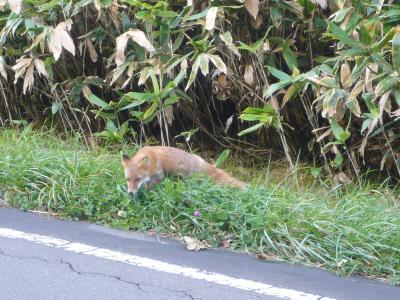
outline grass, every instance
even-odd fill
[[[346,188],[333,188],[321,182],[308,182],[298,179],[305,174],[282,178],[278,183],[273,170],[268,173],[266,184],[239,191],[215,185],[209,181],[195,176],[185,179],[168,178],[155,189],[144,193],[133,200],[127,197],[119,153],[119,149],[91,148],[84,145],[79,136],[60,139],[54,133],[10,130],[1,130],[0,135],[0,191],[8,205],[28,209],[56,212],[63,218],[79,219],[121,228],[145,231],[150,230],[177,235],[187,235],[207,240],[214,247],[231,240],[231,248],[262,254],[260,256],[321,267],[345,276],[354,274],[382,278],[397,285],[400,281],[400,204],[395,191],[384,185],[376,186],[362,180]],[[255,182],[263,182],[266,177],[265,170],[252,172]],[[201,216],[194,216],[194,211],[199,211]]]

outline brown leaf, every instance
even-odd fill
[[[32,62],[32,58],[24,58],[22,57],[15,62],[17,62],[12,68],[15,73],[15,74],[14,84],[16,84],[18,80],[18,78],[24,74],[27,68],[31,63]]]
[[[327,9],[328,6],[327,1],[328,0],[315,0],[315,1],[318,5],[319,6],[324,10]]]
[[[50,51],[53,55],[54,59],[57,61],[59,58],[61,54],[62,50],[62,45],[60,31],[58,30],[52,29],[47,39],[47,44]]]
[[[341,80],[342,86],[346,89],[348,89],[350,86],[350,68],[347,62],[345,62],[345,63],[341,65]]]
[[[356,97],[363,91],[364,87],[364,82],[365,84],[364,80],[361,80],[357,82],[353,88],[351,92],[351,95],[354,97]]]
[[[47,79],[48,75],[43,60],[37,58],[35,59],[34,60],[34,64],[36,69],[39,73],[41,75],[45,76]]]
[[[203,241],[203,242],[191,237],[185,236],[184,235],[183,239],[186,244],[186,249],[190,251],[197,251],[205,249],[209,247],[209,245],[207,242]]]
[[[164,107],[164,111],[165,117],[167,121],[168,124],[171,125],[174,118],[173,109],[172,105],[168,105],[170,106]]]
[[[92,39],[86,39],[86,44],[88,48],[90,57],[91,57],[92,62],[97,62],[98,56],[98,55],[91,40]]]
[[[276,260],[276,257],[272,256],[273,255],[268,255],[262,252],[256,254],[256,258],[262,260]]]
[[[251,86],[253,86],[254,82],[254,69],[252,65],[246,65],[245,70],[244,78],[245,82]]]
[[[378,64],[374,63],[370,63],[366,69],[365,82],[365,87],[368,92],[372,92],[373,87],[372,85],[372,81],[376,78],[376,74],[378,70]]]
[[[20,13],[21,9],[22,0],[8,0],[8,2],[10,6],[11,11],[18,15]]]
[[[75,55],[75,46],[73,41],[69,34],[65,30],[61,30],[60,33],[62,47],[72,54],[73,55]]]
[[[6,66],[4,58],[1,55],[0,57],[0,74],[6,81],[7,79],[7,77]]]
[[[230,248],[230,245],[233,240],[231,239],[226,239],[222,241],[222,246],[225,248]]]
[[[109,10],[111,16],[112,22],[113,22],[115,27],[118,29],[120,26],[119,14],[118,7],[114,1],[113,3]]]
[[[35,37],[30,47],[26,50],[25,49],[25,53],[28,52],[38,45],[43,39],[45,37],[45,33],[43,32],[41,33]]]
[[[232,123],[233,119],[233,116],[235,115],[233,115],[227,119],[225,123],[225,126],[224,131],[226,135]]]
[[[351,181],[348,177],[344,172],[341,172],[337,174],[334,177],[334,181],[337,183],[342,183],[346,185],[350,183],[351,183]]]
[[[155,50],[155,48],[147,38],[144,33],[144,32],[138,29],[129,29],[128,31],[119,36],[116,40],[116,56],[115,60],[117,65],[118,66],[125,62],[125,54],[124,54],[127,43],[129,39],[131,39],[146,50],[150,52],[156,51]]]
[[[295,94],[297,90],[297,88],[295,84],[292,84],[287,90],[283,98],[281,108],[282,109],[292,97]]]
[[[251,18],[250,21],[251,24],[253,28],[257,30],[260,29],[264,22],[263,23],[263,19],[259,14],[256,19]]]
[[[218,9],[219,8],[214,6],[210,8],[207,13],[206,18],[205,28],[210,31],[210,30],[214,29],[215,23],[216,18],[218,10]]]
[[[329,135],[332,131],[330,128],[327,130],[318,137],[316,141],[319,142],[326,137],[329,136]]]
[[[245,7],[251,16],[255,19],[256,19],[258,14],[259,8],[259,0],[245,0],[244,3]]]
[[[26,91],[31,89],[32,85],[33,87],[34,79],[34,64],[31,63],[28,67],[26,71],[26,72],[23,85],[23,94],[26,94]]]
[[[390,112],[390,101],[386,101],[388,100],[391,93],[391,90],[390,90],[383,95],[382,95],[379,101],[379,115],[380,123],[383,124],[383,111]]]

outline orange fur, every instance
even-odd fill
[[[192,154],[176,148],[161,146],[148,146],[141,149],[131,158],[123,156],[122,162],[124,167],[129,193],[136,193],[143,184],[147,189],[162,181],[166,174],[172,174],[185,176],[195,173],[204,173],[213,178],[216,183],[224,184],[232,187],[243,188],[246,184],[234,178],[224,171],[208,163],[198,155]]]

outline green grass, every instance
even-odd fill
[[[269,172],[268,180],[264,186],[252,186],[243,192],[215,185],[209,181],[196,176],[185,179],[168,178],[156,188],[130,200],[125,193],[125,185],[119,153],[119,149],[93,148],[86,147],[78,136],[61,139],[50,133],[9,130],[1,130],[0,135],[0,193],[8,205],[28,209],[56,212],[65,218],[86,220],[120,228],[146,231],[151,230],[178,235],[188,235],[207,240],[213,246],[220,245],[225,238],[233,238],[232,247],[254,253],[262,253],[275,258],[324,268],[345,276],[356,274],[386,279],[395,284],[399,284],[400,268],[400,205],[396,192],[384,185],[376,186],[362,180],[346,189],[334,188],[321,182],[304,183],[302,172],[296,176],[282,178],[278,184],[273,171]],[[255,182],[263,182],[266,176],[264,171],[253,172]],[[198,217],[192,215],[197,209],[202,214]]]

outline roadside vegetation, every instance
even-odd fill
[[[356,275],[381,278],[398,285],[400,278],[400,205],[397,192],[386,184],[372,185],[362,177],[345,186],[308,178],[303,170],[293,173],[288,168],[264,169],[258,166],[246,171],[232,165],[224,166],[244,180],[251,178],[252,182],[250,189],[239,191],[215,185],[206,179],[196,176],[188,178],[168,178],[156,188],[133,198],[127,197],[120,157],[120,150],[130,153],[135,150],[127,147],[89,147],[79,134],[61,137],[54,131],[36,132],[29,126],[19,129],[6,129],[0,131],[0,185],[1,203],[27,210],[40,210],[58,214],[62,218],[87,221],[119,228],[156,232],[177,237],[188,236],[195,237],[206,245],[224,247],[256,254],[259,259],[282,260],[325,268],[343,276]]]

